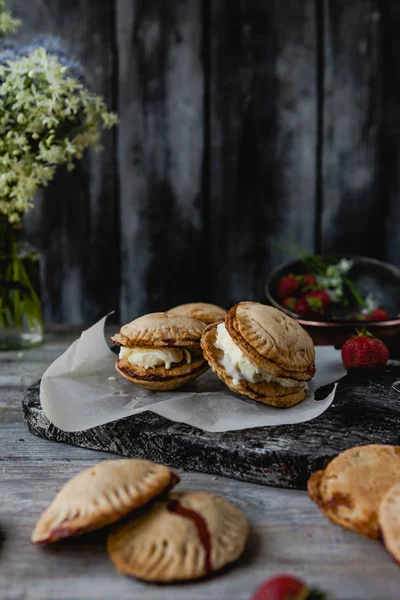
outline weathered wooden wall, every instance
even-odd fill
[[[209,201],[210,236],[212,253],[212,289],[216,299],[224,305],[244,299],[262,298],[267,272],[282,259],[281,252],[271,243],[270,236],[286,241],[295,240],[308,251],[315,248],[317,116],[317,38],[315,0],[250,0],[242,2],[227,0],[213,0],[208,31],[211,47],[209,104],[210,108]]]
[[[118,144],[121,236],[121,268],[120,305],[122,321],[130,320],[132,316],[151,310],[166,309],[184,299],[200,297],[203,283],[203,186],[202,175],[204,151],[204,68],[202,58],[202,4],[197,0],[173,1],[147,0],[136,2],[129,0],[120,0],[116,2],[118,54],[118,109],[121,119]]]
[[[339,251],[379,256],[400,265],[400,236],[397,225],[400,215],[400,79],[396,67],[400,53],[400,6],[397,0],[131,0],[9,0],[9,6],[25,21],[19,36],[22,41],[37,33],[55,33],[70,44],[71,52],[84,64],[95,88],[120,115],[120,129],[105,136],[102,155],[90,155],[71,176],[62,172],[42,197],[28,223],[29,235],[43,248],[43,293],[47,321],[88,322],[115,307],[117,320],[126,321],[145,311],[165,309],[178,302],[201,299],[226,304],[243,299],[262,299],[267,273],[286,257],[273,240],[285,245],[293,241],[309,251]]]
[[[382,13],[380,0],[325,0],[322,19],[323,41],[321,52],[323,56],[322,85],[322,145],[322,208],[321,241],[323,250],[329,252],[339,249],[364,255],[382,256],[384,249],[383,233],[385,221],[380,173],[383,160],[383,140],[382,135],[383,97]]]

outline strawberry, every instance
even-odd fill
[[[297,301],[295,297],[286,297],[288,298],[284,298],[281,302],[282,306],[291,311],[294,311],[295,309],[296,303]]]
[[[268,580],[257,589],[255,593],[251,596],[250,600],[323,600],[326,596],[319,591],[310,589],[303,581],[288,575],[279,575]]]
[[[347,370],[357,369],[368,370],[383,370],[385,367],[389,358],[389,352],[387,346],[380,340],[374,337],[364,329],[361,331],[357,331],[357,335],[346,341],[342,347],[341,352],[343,364]]]
[[[310,274],[305,274],[301,276],[301,284],[303,288],[311,288],[316,286],[317,282],[314,276]]]
[[[300,285],[299,282],[294,275],[286,275],[288,276],[281,277],[278,283],[277,288],[277,293],[279,298],[281,299],[292,296],[296,295],[299,290]]]
[[[298,315],[306,317],[307,316],[319,316],[323,314],[331,302],[331,297],[323,290],[318,291],[314,291],[306,293],[306,294],[298,299],[295,306],[295,311]]]
[[[389,314],[385,309],[381,308],[377,308],[372,311],[368,314],[366,318],[370,321],[382,321],[389,320],[390,318]]]
[[[326,308],[331,304],[331,299],[328,293],[324,290],[316,290],[318,291],[313,291],[306,293],[306,298],[312,308],[313,306],[318,307],[316,311],[314,308],[314,312],[325,312]]]
[[[307,301],[306,297],[302,296],[296,302],[294,312],[295,310],[295,313],[302,317],[304,317],[311,316],[313,313]]]

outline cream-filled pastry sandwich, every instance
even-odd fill
[[[222,322],[209,325],[203,333],[201,343],[204,355],[213,371],[233,391],[264,403],[278,407],[290,407],[302,401],[308,393],[308,383],[315,373],[315,351],[313,341],[306,331],[293,319],[277,309],[255,302],[241,302],[230,309]]]
[[[225,318],[226,313],[225,309],[214,304],[199,302],[192,303],[184,304],[175,307],[169,310],[167,313],[191,317],[201,321],[207,325]]]
[[[206,325],[200,321],[192,318],[160,312],[145,315],[123,326],[118,334],[112,337],[112,342],[120,344],[120,350],[116,366],[118,373],[130,381],[151,390],[172,390],[185,384],[202,374],[208,367],[200,348],[201,335]]]

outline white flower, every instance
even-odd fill
[[[343,258],[339,262],[336,266],[339,271],[343,274],[346,274],[352,267],[354,263],[353,262]]]
[[[116,124],[118,120],[115,114],[107,112],[103,99],[92,95],[77,81],[67,75],[67,69],[60,64],[55,57],[48,55],[44,49],[40,48],[29,55],[0,67],[0,77],[3,81],[0,85],[0,212],[8,217],[10,223],[18,223],[23,213],[30,209],[37,189],[48,184],[54,176],[57,164],[65,164],[69,170],[73,169],[75,160],[82,158],[84,151],[90,146],[99,147],[100,131]],[[79,114],[79,123],[73,116]],[[0,13],[2,6],[2,0],[0,0]]]
[[[368,293],[364,301],[364,306],[362,310],[362,314],[369,314],[374,310],[379,307],[378,303],[374,296],[370,293]]]
[[[12,16],[9,12],[5,11],[5,4],[4,0],[0,0],[0,37],[7,33],[12,33],[16,31],[20,25],[20,20],[12,17]]]

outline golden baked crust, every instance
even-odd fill
[[[323,472],[318,472],[311,477],[308,488],[311,497],[320,507],[325,516],[334,522],[347,528],[375,539],[379,537],[378,516],[379,506],[385,494],[396,481],[400,483],[400,447],[384,445],[365,445],[355,447],[345,451],[332,460]]]
[[[236,344],[249,359],[262,369],[276,376],[282,376],[303,381],[309,381],[315,373],[315,350],[313,342],[308,333],[293,319],[278,309],[255,302],[241,302],[230,309],[227,314],[225,320],[226,329]]]
[[[199,347],[202,333],[206,325],[202,322],[192,318],[161,312],[144,315],[122,327],[119,334],[115,335],[111,338],[113,342],[129,347]]]
[[[168,311],[169,314],[179,315],[191,317],[203,322],[203,323],[208,324],[224,319],[227,311],[225,309],[214,304],[199,302],[189,303],[180,305],[173,308]]]
[[[192,361],[189,365],[184,358],[178,363],[172,363],[171,368],[167,370],[165,366],[160,366],[145,368],[121,359],[117,359],[117,364],[120,370],[124,371],[132,377],[145,380],[157,380],[174,378],[177,376],[188,375],[193,373],[206,366],[205,360],[202,354],[198,351],[197,355],[192,354]]]
[[[223,366],[219,362],[223,356],[223,352],[215,347],[218,322],[208,326],[204,332],[202,338],[201,343],[204,355],[214,373],[234,392],[238,394],[245,395],[255,400],[280,408],[287,408],[299,403],[307,396],[307,390],[300,386],[291,388],[282,386],[274,382],[267,382],[251,383],[241,379],[238,384],[234,383],[232,377],[228,374]]]
[[[79,535],[105,526],[118,520],[133,510],[148,502],[164,490],[169,489],[180,480],[168,467],[148,461],[132,459],[120,459],[118,460],[107,460],[81,472],[66,483],[49,506],[43,513],[36,525],[31,538],[33,543],[51,543],[63,538]]]
[[[167,582],[197,579],[215,571],[236,560],[243,552],[248,534],[248,525],[244,516],[239,510],[223,499],[205,492],[172,493],[167,500],[154,503],[150,511],[117,527],[109,536],[107,547],[111,559],[119,572],[144,580],[156,582]]]
[[[379,506],[379,512],[378,516],[380,532],[382,536],[386,549],[390,552],[396,562],[400,565],[400,483],[397,483],[388,490]]]
[[[309,494],[311,498],[319,507],[323,515],[337,524],[339,524],[347,528],[347,525],[340,520],[330,516],[329,510],[325,510],[323,500],[321,496],[320,486],[324,475],[324,470],[320,470],[313,473],[310,477],[307,484],[307,489]]]
[[[208,369],[208,363],[202,358],[188,364],[182,362],[177,366],[170,369],[165,369],[165,367],[156,367],[147,369],[141,368],[121,360],[117,360],[116,369],[119,374],[129,381],[149,390],[158,391],[168,391],[182,386],[197,378]]]
[[[313,501],[321,507],[322,507],[323,503],[320,493],[320,486],[323,475],[325,470],[320,470],[313,473],[310,477],[307,484],[307,489],[310,496]]]

